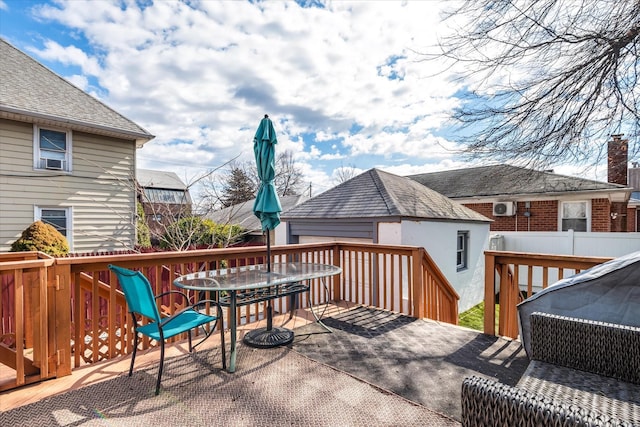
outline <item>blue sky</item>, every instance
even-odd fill
[[[440,8],[448,2],[430,1],[299,1],[202,1],[0,0],[0,36],[60,75],[148,130],[157,137],[138,151],[138,167],[176,172],[185,182],[236,157],[239,161],[253,160],[252,137],[265,112],[273,119],[279,142],[277,150],[292,150],[314,195],[334,185],[336,168],[353,165],[359,172],[375,167],[401,175],[471,166],[461,161],[446,125],[447,114],[461,101],[456,96],[463,87],[445,74],[437,74],[433,64],[414,52],[423,52],[447,31],[440,22]],[[571,175],[571,168],[555,169]]]

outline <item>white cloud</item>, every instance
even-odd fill
[[[331,182],[332,170],[340,159],[362,157],[354,162],[360,164],[367,158],[405,158],[418,160],[450,157],[453,144],[432,134],[443,126],[447,112],[456,105],[449,97],[458,89],[444,76],[433,76],[433,71],[412,50],[435,43],[439,20],[439,2],[395,2],[329,1],[324,8],[303,8],[292,2],[209,1],[188,3],[166,0],[140,6],[134,2],[64,0],[37,9],[39,18],[56,21],[83,35],[90,44],[90,50],[49,40],[36,53],[41,58],[80,68],[85,77],[74,75],[71,80],[86,89],[96,80],[106,103],[157,136],[140,151],[141,167],[160,168],[172,161],[176,168],[211,168],[239,155],[244,161],[252,158],[252,138],[261,117],[268,112],[274,120],[279,141],[278,150],[294,150],[309,182]]]
[[[77,47],[73,46],[64,47],[54,41],[49,40],[45,42],[45,46],[42,50],[31,49],[31,53],[35,54],[40,58],[51,61],[56,61],[64,65],[71,66],[79,66],[85,75],[98,76],[102,71],[96,59],[88,57],[86,53]]]

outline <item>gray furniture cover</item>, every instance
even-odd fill
[[[640,326],[640,250],[596,266],[570,277],[557,282],[520,303],[518,307],[520,338],[528,356],[531,357],[531,348],[530,339],[531,335],[530,316],[533,312],[541,312],[571,317],[631,326]]]

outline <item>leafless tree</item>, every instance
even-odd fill
[[[501,160],[517,158],[542,166],[567,160],[592,164],[599,161],[606,150],[605,142],[611,134],[624,134],[630,139],[629,154],[633,157],[638,151],[637,137],[640,124],[638,100],[640,94],[638,52],[640,36],[640,0],[548,0],[530,1],[467,0],[445,17],[453,31],[441,38],[438,53],[427,57],[438,60],[432,64],[447,64],[464,84],[460,107],[455,113],[460,139],[469,154]]]
[[[359,174],[359,170],[352,164],[347,166],[341,165],[339,168],[335,169],[333,174],[334,178],[333,178],[336,185],[347,181],[353,178]]]
[[[275,183],[277,191],[280,196],[295,195],[300,194],[304,185],[302,181],[303,174],[301,169],[296,163],[293,151],[289,150],[285,150],[277,155],[276,162],[276,170]]]

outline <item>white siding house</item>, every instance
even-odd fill
[[[154,137],[147,131],[52,72],[0,38],[0,140],[0,251],[7,251],[23,230],[37,219],[51,223],[65,235],[73,252],[96,252],[133,248],[136,236],[135,224],[136,202],[135,181],[135,160],[136,148]]]

